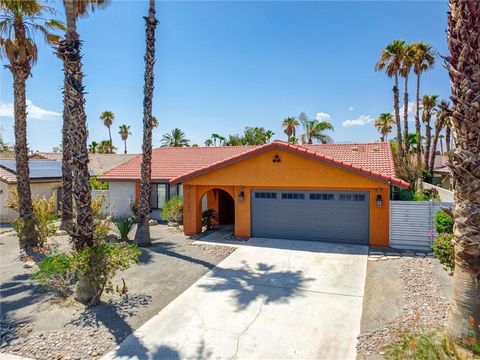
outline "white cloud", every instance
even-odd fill
[[[354,109],[355,108],[351,106],[348,108],[349,111],[353,111]]]
[[[416,106],[415,103],[411,102],[409,102],[408,107],[408,117],[409,121],[414,121],[414,118]],[[403,105],[400,109],[400,116],[403,121],[404,107],[404,106]],[[396,112],[392,111],[392,115],[393,114]]]
[[[44,109],[40,107],[35,105],[30,100],[26,100],[28,113],[27,118],[32,119],[40,120],[49,119],[55,117],[59,117],[63,114],[53,111]],[[0,117],[14,117],[14,107],[13,103],[0,103]]]
[[[360,117],[356,119],[351,119],[343,121],[342,124],[343,127],[360,126],[362,126],[368,123],[371,123],[374,119],[369,116],[371,115],[360,115]]]
[[[316,120],[321,121],[325,121],[330,119],[331,117],[328,113],[320,112],[319,111],[316,115]]]

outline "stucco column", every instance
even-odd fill
[[[183,208],[184,224],[184,231],[185,235],[192,235],[200,233],[202,229],[201,215],[202,211],[201,206],[201,199],[198,199],[198,190],[196,186],[192,185],[185,184],[183,188],[184,210]]]
[[[383,186],[370,191],[370,233],[369,246],[382,246],[389,247],[389,233],[390,197],[390,188]],[[378,207],[376,203],[377,195],[381,195],[382,199],[382,206]],[[378,193],[378,189],[380,189],[380,194]]]
[[[235,204],[235,227],[234,231],[236,237],[245,237],[250,238],[251,234],[250,221],[250,188],[248,187],[235,186],[234,192],[235,194],[234,202]],[[240,199],[240,194],[243,190],[243,203]]]

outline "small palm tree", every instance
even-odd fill
[[[380,142],[388,141],[388,135],[392,130],[393,126],[395,122],[394,116],[390,113],[381,113],[377,119],[376,119],[374,124],[381,136],[380,140],[382,141]],[[408,140],[408,134],[404,137]]]
[[[88,149],[89,153],[93,153],[94,154],[96,153],[99,145],[96,141],[92,141],[88,146]]]
[[[111,125],[112,125],[115,118],[115,116],[113,112],[109,111],[105,111],[100,115],[100,119],[103,123],[108,129],[109,139],[110,143],[113,147],[113,144],[111,134]]]
[[[222,137],[224,139],[221,135],[220,135],[215,133],[211,135],[211,139],[213,140],[213,146],[217,146],[217,141],[218,139],[221,146]]]
[[[185,133],[180,129],[176,128],[171,131],[171,133],[165,133],[162,138],[161,143],[162,143],[161,147],[188,147],[190,142],[186,137]]]
[[[130,129],[131,127],[132,126],[123,124],[119,126],[119,133],[121,137],[122,141],[124,141],[124,154],[127,154],[127,146],[126,142],[128,138],[131,134]]]
[[[286,117],[282,122],[282,127],[284,128],[284,132],[287,136],[287,140],[293,137],[296,137],[296,127],[300,125],[299,121],[294,117]]]
[[[443,149],[442,138],[440,134],[445,125],[446,120],[449,116],[450,112],[449,106],[449,102],[445,100],[441,100],[438,104],[438,110],[436,114],[435,126],[434,135],[432,143],[432,148],[430,160],[429,165],[429,169],[431,173],[433,173],[436,155],[437,144],[440,139],[441,153],[443,153]]]
[[[431,45],[425,43],[420,41],[412,44],[413,49],[414,53],[413,58],[413,66],[414,72],[417,76],[416,91],[416,106],[415,119],[416,133],[418,144],[417,149],[418,155],[418,159],[420,159],[422,146],[421,145],[421,133],[420,110],[420,89],[421,77],[422,73],[432,68],[434,64],[435,60],[435,56],[434,51]]]
[[[158,119],[154,116],[152,116],[151,120],[151,124],[153,128],[157,128],[158,126]]]
[[[431,142],[432,138],[431,131],[432,130],[431,125],[431,119],[436,110],[438,95],[427,95],[422,96],[422,121],[424,122],[426,130],[425,131],[425,147],[424,162],[425,166],[428,166],[430,157]]]
[[[19,196],[19,215],[23,222],[23,235],[20,239],[20,246],[23,248],[37,244],[38,240],[38,234],[35,228],[31,195],[28,159],[27,128],[26,80],[31,76],[31,68],[37,62],[38,52],[34,37],[36,33],[40,33],[48,45],[53,45],[61,39],[53,31],[65,28],[59,21],[52,19],[45,19],[46,15],[54,13],[53,9],[46,6],[35,0],[26,1],[14,0],[0,0],[0,57],[5,57],[8,61],[7,68],[11,71],[13,78],[14,97],[15,149],[17,188]]]
[[[211,139],[206,139],[204,145],[205,143],[205,146],[209,147],[213,145],[213,140]]]
[[[116,152],[117,148],[111,145],[110,141],[108,140],[102,140],[97,146],[96,151],[97,153],[102,154],[113,154]]]
[[[324,144],[328,143],[332,141],[331,137],[323,133],[328,130],[334,130],[333,125],[327,121],[309,120],[305,113],[301,113],[299,117],[304,129],[304,133],[301,136],[302,143],[307,144],[313,144],[314,139]]]
[[[393,42],[389,43],[381,53],[380,58],[375,65],[375,69],[378,71],[385,70],[387,77],[394,77],[394,85],[393,89],[394,97],[394,109],[397,132],[397,137],[398,151],[400,156],[403,155],[402,138],[399,103],[399,84],[398,80],[402,67],[402,62],[404,58],[406,43],[402,40],[394,40]]]

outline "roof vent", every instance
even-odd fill
[[[351,148],[351,150],[357,152],[359,150],[357,146],[355,146]]]
[[[377,147],[374,147],[373,150],[374,152],[378,152],[381,150]]]

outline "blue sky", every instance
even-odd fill
[[[360,142],[375,141],[379,138],[371,120],[380,113],[392,110],[392,80],[373,69],[382,48],[391,40],[399,38],[409,41],[423,40],[430,43],[442,54],[446,54],[446,1],[322,2],[234,2],[226,1],[204,2],[169,2],[157,1],[157,59],[155,70],[154,113],[160,121],[154,133],[153,144],[159,147],[161,135],[175,127],[183,129],[192,142],[200,144],[213,133],[228,134],[242,132],[245,126],[262,126],[276,132],[274,138],[286,139],[279,124],[284,117],[298,115],[302,110],[312,117],[319,113],[326,113],[336,129],[331,135],[335,142]],[[129,152],[141,152],[144,55],[144,16],[147,12],[148,1],[113,1],[109,7],[79,21],[79,32],[83,41],[86,103],[90,141],[106,139],[109,133],[98,118],[103,110],[112,110],[117,115],[112,129],[114,145],[123,150],[117,126],[123,123],[132,125],[132,135],[128,141]],[[61,142],[62,82],[61,63],[42,42],[39,46],[39,59],[27,84],[30,115],[28,126],[29,145],[32,150],[49,151]],[[13,118],[8,115],[10,105],[13,101],[12,79],[9,70],[0,68],[0,125],[5,139],[13,145]],[[439,94],[442,99],[449,97],[449,78],[440,58],[434,68],[424,76],[422,93]],[[412,101],[415,88],[412,80],[410,90]]]

